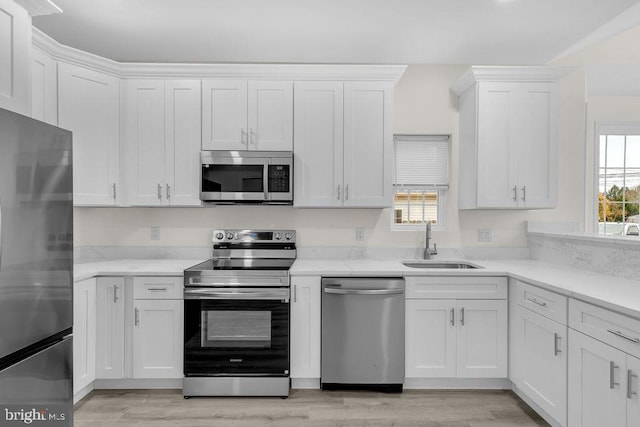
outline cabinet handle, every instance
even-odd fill
[[[341,198],[341,187],[342,186],[338,185],[337,190],[337,198],[335,199],[340,200]]]
[[[455,326],[455,312],[454,308],[451,308],[450,311],[450,322],[451,326]]]
[[[619,331],[611,330],[612,329],[607,329],[607,332],[637,344],[640,343],[640,339],[638,338],[633,338],[626,335]]]
[[[546,307],[547,305],[547,303],[545,302],[541,302],[533,298],[527,298],[527,300],[542,307]]]
[[[158,196],[159,201],[162,197],[162,189],[161,184],[158,184],[157,186]]]
[[[170,185],[168,184],[166,184],[166,195],[167,199],[170,199],[171,195],[170,194]]]
[[[558,344],[562,337],[557,334],[558,333],[554,333],[554,355],[557,356],[561,353],[561,352],[560,348]]]
[[[523,186],[522,189],[523,196],[522,197],[522,201],[526,201],[526,186]]]
[[[112,186],[112,195],[114,200],[116,200],[117,193],[116,192],[116,183],[113,183]]]
[[[513,199],[516,203],[517,201],[517,185],[513,187],[513,192],[514,194]]]
[[[147,288],[148,291],[167,291],[167,287],[155,287],[153,288]]]
[[[253,129],[250,129],[250,144],[256,145],[255,138],[256,140],[256,135]]]
[[[118,285],[114,285],[113,288],[113,296],[114,294],[113,302],[116,303],[118,302],[118,298],[117,294],[118,290]]]
[[[348,183],[345,187],[345,200],[349,200],[349,186]]]
[[[293,288],[293,302],[296,303],[297,301],[297,287],[294,283]]]
[[[615,372],[615,370],[619,368],[619,366],[615,365],[614,361],[610,361],[610,389],[614,389],[615,387],[616,386],[621,384],[619,382],[615,382],[614,376]]]
[[[135,326],[138,326],[139,324],[139,309],[137,308],[135,308],[135,317],[134,315],[135,321],[134,319]]]
[[[247,145],[246,138],[246,133],[244,129],[245,128],[241,128],[241,145]]]
[[[627,399],[632,399],[632,395],[637,395],[638,393],[633,391],[633,379],[639,377],[636,375],[632,373],[634,372],[630,369],[628,369],[627,374]]]
[[[461,313],[460,322],[461,326],[464,326],[465,322],[464,307],[460,309]]]

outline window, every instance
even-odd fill
[[[444,229],[444,203],[448,182],[449,158],[449,135],[394,135],[394,214],[392,218],[393,228],[398,229],[410,229],[419,228],[428,221],[434,225],[434,229]]]
[[[598,197],[597,205],[598,215],[598,234],[613,234],[636,235],[640,221],[639,210],[640,176],[640,124],[633,126],[613,125],[601,126],[598,131],[598,187],[597,191]]]

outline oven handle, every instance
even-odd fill
[[[244,280],[221,278],[216,279],[214,278],[207,280],[207,278],[197,277],[189,277],[186,285],[197,286],[234,286],[249,285],[254,287],[261,286],[259,287],[266,286],[272,287],[279,286],[286,286],[288,283],[286,278],[263,278],[257,279],[249,278]]]
[[[362,295],[389,295],[400,294],[404,293],[404,289],[345,289],[325,288],[324,291],[325,293],[334,294]]]
[[[289,294],[288,289],[284,291],[280,290],[276,291],[266,291],[262,290],[258,291],[226,290],[202,289],[190,289],[184,291],[184,299],[249,299],[254,300],[258,299],[263,300],[282,300],[288,303],[289,299]]]

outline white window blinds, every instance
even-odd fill
[[[394,135],[395,155],[394,168],[395,186],[411,186],[430,187],[436,189],[448,189],[449,142],[449,135]]]

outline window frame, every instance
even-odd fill
[[[622,235],[600,233],[599,228],[599,205],[600,183],[600,138],[604,135],[619,135],[623,136],[630,135],[640,135],[640,122],[616,122],[608,121],[606,122],[596,122],[594,134],[594,150],[593,177],[592,200],[591,206],[592,222],[592,232],[597,235],[614,238]],[[626,166],[625,168],[625,176],[626,174]]]
[[[449,176],[451,169],[451,151],[452,134],[394,134],[393,162],[392,203],[391,212],[389,216],[390,220],[390,227],[391,231],[408,231],[412,232],[424,230],[426,223],[412,224],[399,224],[395,222],[395,216],[396,194],[399,192],[415,190],[420,190],[424,192],[437,192],[437,224],[432,225],[432,231],[447,231],[447,204],[449,185],[445,187],[432,185],[408,185],[396,184],[396,175],[395,170],[396,166],[395,149],[396,137],[418,138],[423,137],[427,140],[437,138],[446,138],[448,146],[447,151],[447,172]],[[450,179],[448,175],[447,181]]]

